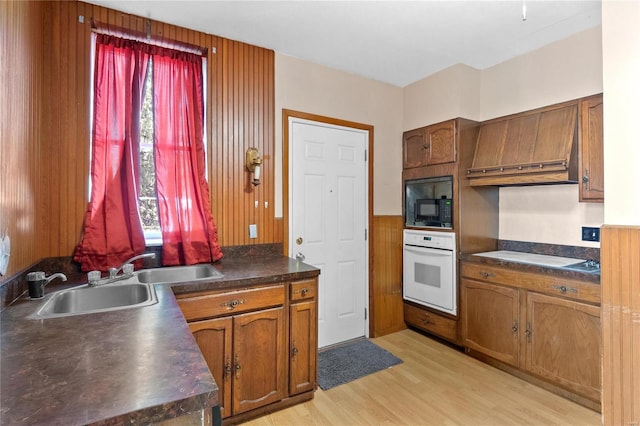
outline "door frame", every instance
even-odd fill
[[[298,118],[326,124],[351,128],[366,131],[368,135],[367,158],[368,165],[367,170],[367,186],[366,190],[368,214],[366,227],[367,231],[366,245],[368,254],[367,259],[368,276],[367,301],[367,316],[365,320],[368,324],[368,336],[373,336],[374,328],[374,304],[372,299],[373,291],[372,285],[373,281],[373,234],[371,227],[373,220],[373,166],[374,126],[335,118],[286,109],[282,109],[283,156],[282,160],[283,208],[283,251],[285,256],[289,256],[288,248],[289,242],[289,148],[290,141],[289,128],[289,118]]]

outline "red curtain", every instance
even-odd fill
[[[209,190],[205,175],[203,77],[201,56],[153,46],[154,128],[154,148],[159,216],[163,242],[163,265],[191,264],[213,262],[222,258],[222,253],[218,244],[217,230],[211,214]]]
[[[138,211],[139,122],[147,60],[147,55],[139,50],[136,42],[106,35],[97,35],[95,54],[94,93],[94,108],[91,174],[92,185],[90,200],[85,218],[83,237],[75,252],[74,259],[80,263],[83,271],[98,270],[104,271],[111,267],[117,266],[130,257],[145,252],[145,242]]]

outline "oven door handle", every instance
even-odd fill
[[[405,245],[404,248],[405,252],[414,253],[412,254],[422,255],[426,254],[439,256],[444,257],[453,257],[453,251],[444,249],[435,249],[422,247],[412,246]]]

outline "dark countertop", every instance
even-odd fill
[[[147,307],[32,321],[26,318],[40,307],[42,302],[28,300],[26,294],[1,312],[1,378],[0,417],[2,424],[54,425],[91,424],[149,424],[217,405],[218,388],[212,377],[174,297],[174,293],[247,287],[252,285],[315,277],[320,273],[318,269],[283,256],[262,258],[245,257],[224,259],[215,265],[225,276],[221,279],[189,283],[155,285],[159,303]],[[78,274],[66,283],[46,286],[45,299],[55,291],[86,282],[86,275]]]
[[[559,278],[580,280],[591,283],[600,284],[600,274],[589,273],[585,272],[574,271],[562,268],[549,267],[523,263],[518,262],[514,262],[471,254],[461,254],[458,260],[489,265],[507,267],[511,269],[527,272],[546,274],[555,276]]]

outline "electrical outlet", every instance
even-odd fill
[[[596,227],[582,227],[582,240],[584,241],[599,242],[600,240],[600,229]]]
[[[249,238],[253,239],[257,238],[257,225],[255,224],[250,224],[249,227]]]

